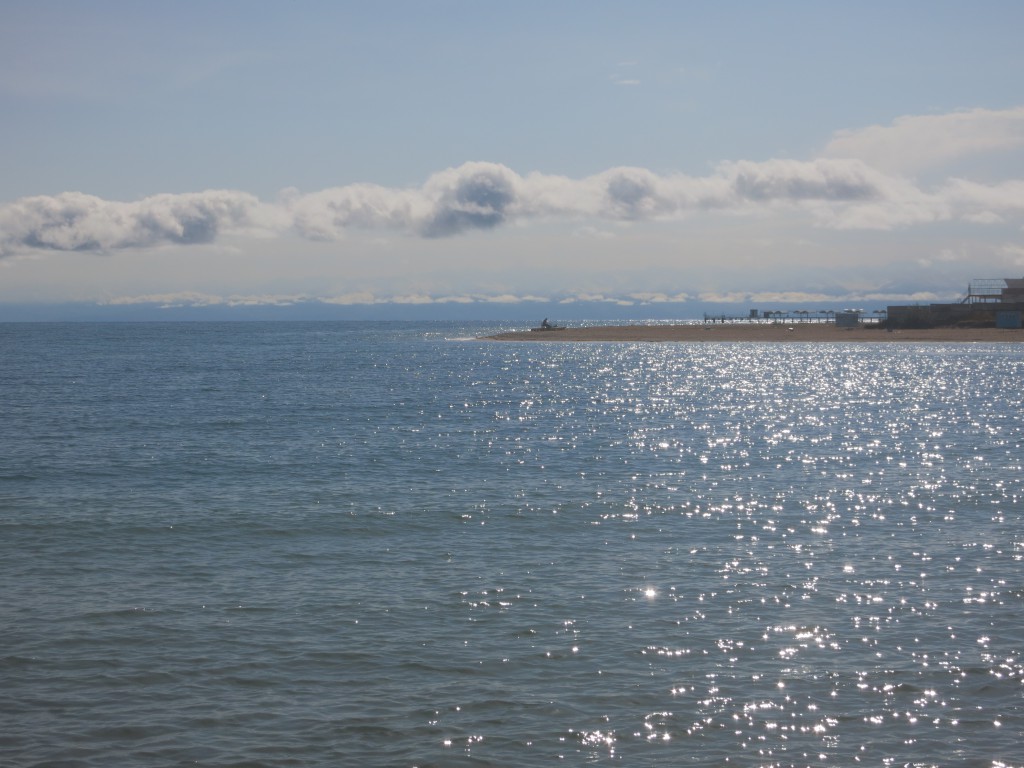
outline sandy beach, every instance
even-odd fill
[[[839,328],[830,323],[759,324],[722,324],[588,326],[540,331],[524,330],[493,335],[484,338],[499,341],[582,342],[889,342],[1024,342],[1024,329],[964,328],[897,329],[891,331],[875,327]]]

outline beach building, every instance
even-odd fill
[[[954,303],[940,303],[924,305],[889,306],[886,313],[888,326],[898,328],[916,328],[950,326],[994,326],[1004,328],[1020,328],[1024,314],[1024,278],[972,279],[964,299]]]

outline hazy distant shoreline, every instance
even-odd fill
[[[955,328],[903,329],[889,330],[871,327],[839,328],[830,323],[754,324],[725,324],[586,326],[544,331],[525,330],[501,333],[483,337],[494,341],[593,342],[707,342],[724,341],[753,342],[1024,342],[1024,330],[989,328]]]

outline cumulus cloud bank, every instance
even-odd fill
[[[23,249],[42,249],[68,251],[101,251],[152,246],[166,243],[187,245],[213,242],[224,231],[254,227],[261,205],[256,197],[243,192],[212,190],[198,193],[157,195],[133,202],[116,202],[77,192],[23,198],[0,207],[0,255]]]
[[[226,234],[291,234],[308,240],[337,241],[356,231],[374,231],[426,238],[452,237],[468,231],[490,230],[509,223],[543,219],[625,221],[667,220],[717,211],[746,216],[786,210],[805,213],[815,225],[841,229],[887,229],[951,220],[991,225],[1024,214],[1024,181],[1010,181],[989,185],[954,178],[930,189],[882,170],[891,155],[899,155],[913,136],[945,136],[923,152],[948,156],[978,148],[1007,148],[1024,144],[1024,108],[999,112],[980,110],[946,116],[902,118],[890,126],[837,135],[821,159],[744,161],[723,164],[709,175],[659,174],[644,168],[618,167],[581,179],[538,173],[522,175],[499,163],[472,162],[434,174],[420,187],[393,188],[369,184],[355,184],[304,194],[287,189],[276,202],[263,202],[247,192],[224,190],[158,195],[131,202],[112,201],[77,192],[23,198],[0,206],[0,256],[43,250],[106,252],[163,245],[209,243]]]

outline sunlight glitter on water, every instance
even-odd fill
[[[893,679],[902,656],[919,677],[930,676],[935,655],[914,648],[923,642],[916,630],[885,630],[912,624],[933,633],[931,615],[940,603],[920,598],[941,588],[930,557],[897,538],[898,531],[923,533],[922,525],[949,521],[950,512],[940,507],[967,499],[978,504],[977,456],[966,458],[955,441],[929,445],[949,431],[929,426],[951,414],[924,412],[914,399],[936,407],[928,392],[931,374],[910,381],[905,364],[888,376],[836,354],[836,361],[818,360],[817,375],[805,368],[758,370],[753,354],[744,356],[745,378],[730,371],[725,396],[696,408],[691,393],[715,366],[687,364],[686,370],[652,361],[627,381],[635,386],[638,379],[657,394],[641,403],[627,395],[602,398],[601,403],[621,403],[630,415],[629,440],[612,443],[627,464],[651,455],[676,468],[628,475],[630,514],[604,514],[603,519],[637,523],[647,516],[680,513],[691,519],[735,520],[735,541],[743,545],[718,571],[731,586],[700,591],[697,603],[719,602],[727,595],[726,615],[750,615],[750,605],[807,613],[823,590],[836,608],[829,609],[832,626],[776,627],[760,639],[780,661],[791,663],[812,650],[826,655],[808,660],[812,666],[782,667],[779,671],[798,680],[832,680],[828,692],[793,710],[799,702],[790,692],[765,704],[786,709],[791,720],[803,709],[811,719],[788,726],[766,722],[761,740],[771,733],[826,735],[848,720],[841,709],[819,716],[820,708],[837,699],[848,701],[855,691],[876,692],[893,718],[901,716],[891,707],[904,683],[863,682],[876,677]],[[740,699],[722,695],[721,671],[699,705],[710,714],[687,729],[692,734],[725,715]],[[729,637],[715,640],[721,652],[728,645],[726,670],[766,664],[762,650]],[[831,652],[850,656],[854,649],[869,667],[854,685],[842,684],[847,658],[823,664]],[[916,726],[935,695],[912,698],[904,721]],[[847,376],[837,388],[822,379],[838,368]],[[940,669],[962,656],[962,650],[946,649]],[[784,630],[795,644],[777,646],[771,636]],[[885,723],[886,714],[863,714],[865,723]],[[662,659],[689,652],[667,648],[657,652]],[[940,393],[957,389],[958,381],[934,385]],[[706,621],[706,613],[698,610],[682,622]],[[665,381],[683,375],[682,387],[673,390]],[[906,563],[917,562],[913,574],[900,577]],[[651,505],[652,490],[660,492],[661,505]],[[779,396],[787,389],[802,391],[799,397]],[[676,697],[688,687],[679,684],[669,689]],[[893,632],[894,647],[878,635]],[[947,721],[938,715],[929,721],[936,727]],[[787,745],[779,742],[775,753],[786,754]],[[804,490],[811,482],[816,490],[809,498]],[[745,390],[748,397],[741,400],[731,393]],[[786,681],[779,680],[776,690],[787,691]],[[770,588],[782,577],[781,592]],[[810,576],[795,579],[794,568]],[[841,452],[821,451],[837,444]],[[794,505],[805,514],[793,518]],[[841,553],[852,549],[855,561]],[[924,427],[926,439],[914,438]],[[614,421],[622,412],[610,409]]]
[[[1012,764],[1020,731],[1024,618],[1021,446],[1024,433],[1019,354],[989,347],[817,345],[437,345],[369,331],[360,346],[351,327],[270,327],[203,330],[103,329],[116,344],[72,336],[42,372],[36,343],[5,367],[10,405],[10,486],[19,494],[2,519],[9,588],[3,605],[6,735],[26,764],[56,762],[75,750],[104,765],[138,732],[133,765],[239,761],[377,765],[547,765],[560,758],[571,763],[811,765]],[[62,374],[92,343],[91,379],[71,390]],[[41,718],[66,726],[39,737]],[[195,734],[199,747],[181,748],[180,733]],[[63,701],[64,715],[31,702]]]

